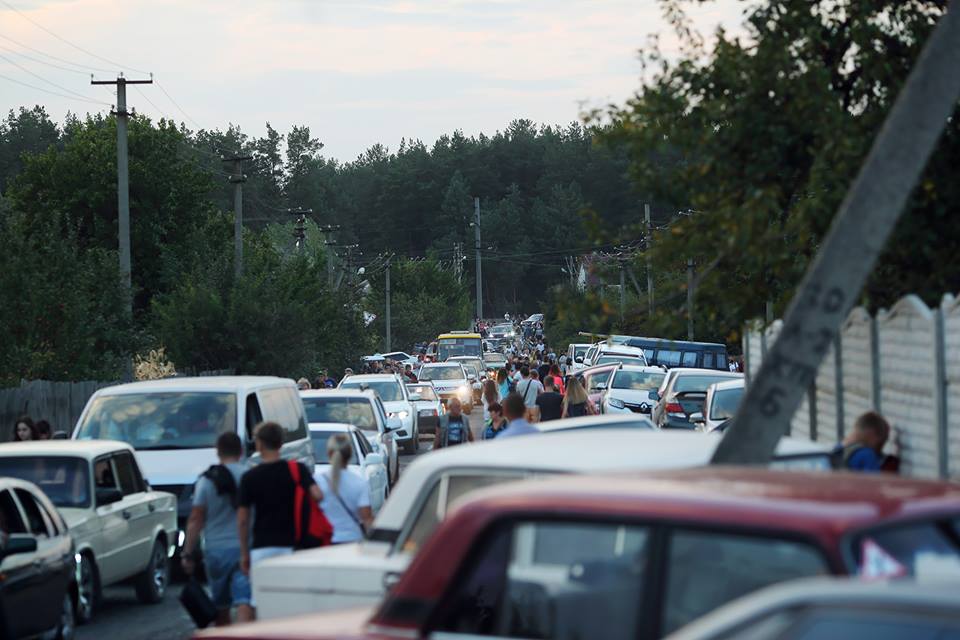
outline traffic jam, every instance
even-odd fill
[[[251,376],[177,377],[105,387],[91,396],[72,434],[0,444],[0,523],[2,527],[2,618],[6,637],[73,637],[79,627],[96,630],[103,594],[107,588],[128,588],[148,616],[150,607],[176,596],[201,638],[748,638],[960,638],[960,488],[952,482],[910,479],[850,464],[849,448],[783,436],[765,465],[711,465],[745,392],[741,363],[719,344],[593,333],[558,350],[545,341],[543,315],[521,321],[479,322],[469,331],[452,331],[408,352],[376,353],[317,388],[303,380]],[[867,434],[876,428],[869,413],[857,425]]]

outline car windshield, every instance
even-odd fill
[[[129,443],[138,450],[213,448],[220,433],[237,431],[236,398],[233,393],[215,392],[160,392],[100,396],[93,400],[78,430],[76,438],[81,440],[100,439],[116,440]]]
[[[309,423],[342,423],[351,424],[361,429],[377,431],[377,425],[372,404],[367,398],[328,397],[304,397],[303,401]]]
[[[650,390],[658,388],[666,373],[650,372],[622,371],[618,371],[613,379],[612,388],[615,389],[640,390]]]
[[[89,463],[84,458],[49,456],[24,456],[22,457],[0,457],[0,476],[17,478],[36,484],[58,508],[85,508],[90,506],[90,486]]]
[[[481,357],[483,353],[481,339],[476,338],[441,339],[438,344],[438,356],[441,361],[445,361],[452,357],[461,356],[466,356]]]
[[[340,431],[334,431],[316,430],[310,429],[310,436],[313,447],[315,464],[330,464],[329,458],[326,445],[330,437],[337,434],[343,434],[346,432]],[[348,464],[355,465],[359,464],[357,456],[356,446],[351,438],[351,448],[353,451],[352,456]]]
[[[403,401],[403,396],[400,383],[392,380],[370,381],[357,381],[348,381],[341,385],[341,389],[369,389],[375,391],[380,397],[383,402]]]
[[[465,378],[463,370],[460,366],[446,366],[444,367],[426,367],[422,369],[419,377],[423,380],[461,380]]]
[[[712,384],[730,380],[729,376],[692,375],[680,376],[676,379],[673,391],[678,392],[696,391],[703,392]]]
[[[710,411],[709,419],[714,420],[726,420],[733,417],[736,412],[744,393],[744,388],[730,389],[715,391],[712,400]]]
[[[411,394],[416,394],[420,395],[422,401],[435,401],[439,399],[432,386],[426,385],[419,385],[417,386],[412,386],[408,387]]]
[[[627,365],[638,366],[643,366],[647,363],[642,359],[637,357],[612,355],[605,355],[598,358],[598,360],[593,364],[598,365],[620,363]]]
[[[488,353],[483,356],[484,362],[488,364],[499,363],[506,363],[506,357],[501,354],[492,353]]]
[[[587,352],[591,347],[578,347],[574,349],[574,359],[584,357]]]
[[[872,579],[910,576],[919,579],[931,578],[956,581],[960,578],[960,515],[943,520],[914,522],[885,527],[862,534],[853,540],[852,554],[859,575]]]
[[[468,375],[471,375],[477,378],[481,375],[477,366],[474,362],[463,362],[462,365],[466,371]]]

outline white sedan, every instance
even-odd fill
[[[369,488],[371,508],[376,515],[386,499],[388,490],[388,478],[387,467],[382,454],[374,451],[363,432],[353,425],[340,423],[310,423],[309,429],[314,451],[315,463],[314,476],[326,473],[330,466],[326,445],[330,437],[338,433],[346,433],[350,435],[354,455],[348,463],[348,468],[366,478]]]
[[[604,414],[622,413],[627,414],[636,413],[650,416],[655,402],[651,397],[650,392],[658,389],[666,374],[660,367],[623,365],[612,373],[607,389],[603,395],[600,410]]]

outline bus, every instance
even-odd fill
[[[463,331],[464,332],[460,332],[455,331],[439,335],[436,342],[437,348],[436,361],[443,362],[451,357],[458,356],[470,356],[478,358],[482,358],[483,354],[482,342],[482,338],[480,334]]]

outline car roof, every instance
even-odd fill
[[[296,386],[292,379],[269,376],[199,376],[197,377],[176,377],[157,380],[134,382],[105,387],[97,391],[97,395],[118,395],[163,392],[236,392],[241,393],[263,387]]]
[[[133,448],[128,443],[110,440],[64,440],[46,440],[22,442],[12,442],[0,444],[0,457],[38,456],[63,456],[93,458],[121,450],[133,452]]]
[[[350,432],[357,428],[351,424],[346,423],[324,422],[317,422],[315,423],[309,423],[308,427],[310,431],[322,431],[345,432]]]
[[[380,373],[378,374],[357,374],[348,376],[341,381],[341,384],[349,382],[354,382],[358,381],[362,382],[367,381],[371,382],[376,381],[399,381],[397,374],[387,373]]]
[[[452,366],[459,363],[455,361],[451,362],[452,359],[448,359],[447,361],[441,362],[434,362],[424,363],[422,368],[436,368],[446,366]]]
[[[943,610],[954,612],[960,609],[960,589],[945,588],[943,583],[920,583],[912,581],[888,581],[827,577],[799,579],[773,585],[754,592],[718,608],[668,636],[666,640],[695,640],[722,636],[759,617],[779,611],[814,606],[837,608],[866,606],[875,609],[907,607],[923,611]]]
[[[621,372],[658,373],[656,374],[666,375],[666,371],[662,367],[651,365],[628,365],[624,364],[623,366],[616,370],[615,374]]]
[[[301,398],[331,397],[334,398],[363,398],[373,400],[377,398],[376,392],[372,390],[350,389],[321,389],[317,390],[304,390],[300,391]]]
[[[721,391],[735,389],[741,389],[745,388],[745,379],[741,377],[734,379],[715,383],[711,386],[717,391]]]
[[[600,344],[599,355],[608,355],[612,354],[629,355],[643,355],[643,349],[641,348],[620,344],[607,345],[604,343],[597,343]]]
[[[641,421],[648,423],[651,430],[655,428],[651,420],[647,417],[636,414],[603,414],[605,415],[587,416],[545,421],[536,423],[535,427],[542,432],[546,433],[567,430],[589,428],[598,428],[605,427],[616,428],[620,425],[632,424]],[[633,429],[633,427],[618,427],[628,429]]]
[[[706,465],[720,441],[720,436],[686,431],[666,431],[626,428],[577,429],[535,434],[507,439],[490,440],[432,451],[415,459],[404,471],[389,500],[384,504],[375,522],[375,528],[397,530],[401,528],[422,487],[433,477],[450,470],[475,469],[483,473],[498,469],[522,470],[567,473],[592,473],[617,470],[660,469]],[[783,438],[777,450],[778,455],[796,455],[806,453],[821,453],[829,449],[823,444]]]
[[[694,368],[678,367],[674,367],[671,371],[675,372],[674,376],[699,375],[707,374],[731,378],[743,378],[743,373],[726,371],[719,369]]]
[[[889,521],[942,514],[960,514],[960,486],[946,482],[908,479],[882,474],[863,474],[836,472],[777,471],[759,468],[710,466],[706,467],[585,476],[574,478],[567,476],[529,482],[499,485],[496,492],[483,492],[484,508],[496,511],[512,510],[511,505],[526,505],[528,509],[545,508],[626,516],[692,522],[710,522],[834,539],[852,530]]]

